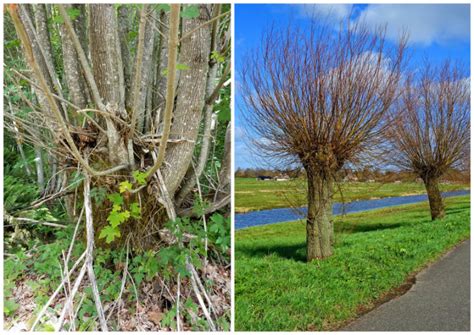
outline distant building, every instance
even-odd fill
[[[290,180],[290,177],[288,175],[284,174],[285,175],[280,175],[275,177],[274,179],[277,181],[286,181]]]
[[[396,180],[395,179],[394,184],[401,184],[401,181],[400,180]]]
[[[347,174],[344,178],[343,181],[348,182],[357,182],[358,180],[357,176],[352,173]]]
[[[263,181],[267,180],[271,180],[274,179],[270,176],[266,176],[260,175],[261,176],[257,176],[256,180],[259,181],[257,180]]]

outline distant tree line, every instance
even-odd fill
[[[350,181],[367,182],[372,181],[389,183],[398,181],[405,182],[412,182],[417,181],[422,182],[415,174],[405,171],[384,170],[377,168],[370,168],[366,167],[361,169],[346,169],[340,172],[338,176],[341,181]],[[236,178],[256,178],[259,176],[277,177],[282,175],[286,175],[293,179],[296,178],[305,178],[305,174],[304,170],[299,168],[293,169],[281,169],[259,168],[237,168],[234,174]],[[470,172],[469,168],[462,168],[460,169],[450,169],[446,174],[441,181],[443,182],[462,183],[470,183]]]

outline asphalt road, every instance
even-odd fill
[[[356,320],[341,330],[346,331],[470,331],[470,241],[468,240],[447,254],[441,259],[417,275],[416,282],[407,293],[380,306]]]

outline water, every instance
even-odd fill
[[[240,229],[249,227],[297,220],[306,217],[307,208],[302,207],[297,210],[290,208],[281,208],[268,210],[254,211],[243,214],[235,214],[235,229]],[[417,195],[385,198],[372,200],[356,201],[344,204],[338,203],[333,204],[333,214],[337,215],[343,213],[351,213],[375,209],[425,201],[428,199],[426,194],[422,195]],[[443,198],[469,194],[470,190],[459,190],[457,191],[446,192],[442,193]]]

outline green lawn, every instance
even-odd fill
[[[248,330],[334,330],[348,320],[356,316],[358,307],[370,305],[385,292],[402,284],[410,273],[419,269],[459,242],[470,236],[470,196],[447,198],[447,215],[443,220],[431,222],[427,203],[408,205],[335,217],[336,238],[335,253],[330,259],[305,264],[305,227],[302,221],[269,225],[236,231],[235,254],[235,329],[239,331]]]
[[[303,180],[277,181],[256,181],[255,178],[235,178],[235,208],[236,212],[245,212],[257,210],[305,205],[306,199],[306,187]],[[344,195],[344,201],[363,200],[378,198],[409,195],[426,193],[423,183],[384,183],[347,182],[341,185],[341,192],[336,193],[335,197],[335,201],[342,201],[341,193]],[[456,184],[441,184],[442,191],[447,191],[463,189],[468,189],[470,185]]]

